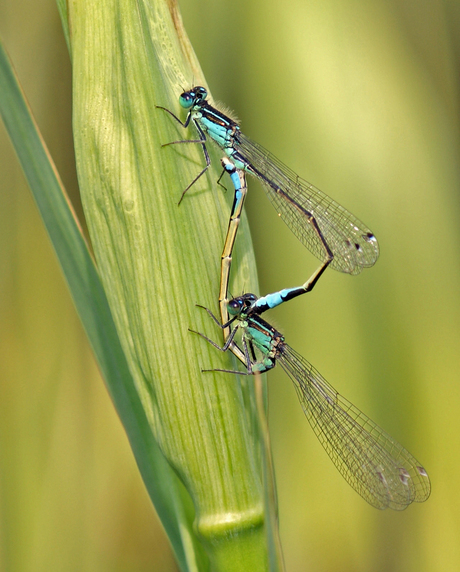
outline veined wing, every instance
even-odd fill
[[[370,229],[352,214],[324,193],[297,175],[268,151],[239,132],[235,136],[234,145],[255,169],[254,173],[262,182],[272,203],[279,214],[301,242],[317,257],[324,262],[326,255],[325,249],[312,224],[308,222],[308,212],[314,217],[326,241],[334,256],[331,267],[339,271],[351,274],[359,274],[363,268],[374,266],[379,254],[378,242]]]
[[[336,392],[311,364],[285,343],[279,349],[278,362],[293,381],[301,404],[308,421],[325,450],[344,478],[365,500],[378,509],[404,510],[412,502],[424,502],[430,496],[431,486],[427,472],[408,451],[352,404]]]

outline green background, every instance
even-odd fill
[[[356,495],[335,470],[307,424],[288,378],[278,369],[269,375],[270,423],[278,486],[282,539],[287,571],[455,571],[460,569],[460,447],[459,144],[459,96],[460,6],[458,2],[367,1],[211,2],[181,1],[185,24],[215,98],[236,111],[245,132],[364,221],[378,237],[382,253],[376,266],[355,278],[328,271],[314,292],[272,312],[267,318],[285,333],[289,343],[316,366],[332,385],[400,441],[423,463],[431,476],[433,492],[427,503],[400,513],[375,511]],[[0,128],[0,569],[11,571],[70,570],[113,571],[176,570],[166,539],[145,492],[122,429],[99,376],[43,228],[4,129]],[[78,206],[71,133],[70,65],[55,4],[41,0],[4,0],[0,5],[0,30],[64,183]],[[302,283],[318,264],[287,230],[256,183],[251,179],[247,207],[258,261],[261,294]]]

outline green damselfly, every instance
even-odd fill
[[[432,491],[427,471],[408,451],[332,387],[313,366],[286,343],[283,335],[261,318],[260,314],[296,295],[295,289],[288,289],[282,296],[279,292],[260,298],[249,292],[228,302],[228,312],[232,318],[223,326],[207,308],[208,313],[221,328],[229,327],[236,322],[224,346],[220,346],[199,332],[195,332],[221,351],[226,351],[233,345],[237,346],[242,356],[241,360],[246,368],[245,372],[226,370],[207,370],[249,375],[266,372],[279,364],[293,382],[303,410],[317,438],[345,480],[370,504],[379,509],[403,510],[413,502],[425,502]],[[235,334],[241,332],[241,348],[236,344]],[[302,293],[299,288],[297,295]]]
[[[166,144],[198,143],[202,146],[206,165],[182,193],[179,204],[190,187],[208,170],[211,162],[206,146],[207,136],[221,148],[229,161],[227,172],[232,162],[237,170],[241,170],[254,176],[260,180],[279,215],[299,239],[324,265],[349,274],[359,274],[363,268],[374,266],[379,254],[378,243],[373,233],[355,216],[314,186],[302,179],[261,146],[252,141],[241,132],[238,123],[214,107],[207,101],[208,93],[204,87],[197,86],[180,94],[179,103],[188,113],[184,123],[168,109],[159,107],[167,112],[181,125],[186,128],[193,123],[199,135],[198,139],[175,141]]]

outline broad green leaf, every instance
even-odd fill
[[[32,189],[108,387],[127,432],[147,488],[166,529],[182,569],[265,570],[268,565],[258,429],[251,378],[240,381],[226,374],[201,374],[201,367],[236,368],[228,356],[221,355],[188,330],[188,325],[221,340],[207,316],[194,308],[195,303],[203,303],[216,311],[220,255],[232,197],[217,187],[218,169],[214,168],[189,192],[180,208],[176,207],[180,192],[202,167],[201,150],[191,145],[161,149],[163,141],[197,136],[179,133],[171,118],[154,107],[157,103],[177,111],[177,96],[189,78],[202,77],[174,6],[163,3],[137,3],[135,11],[130,2],[76,2],[59,8],[74,64],[74,127],[78,169],[84,207],[98,265],[98,275],[47,152],[37,132],[5,57],[3,71],[10,87],[3,97],[3,116]],[[232,290],[257,290],[251,242],[244,219],[234,255]],[[193,529],[191,507],[196,509]],[[216,153],[212,164],[219,165]]]

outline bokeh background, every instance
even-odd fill
[[[269,375],[270,422],[279,494],[281,532],[287,571],[447,572],[460,570],[460,247],[459,96],[460,2],[454,1],[367,0],[214,1],[181,0],[184,21],[215,98],[237,111],[245,132],[366,222],[380,240],[381,256],[375,267],[354,278],[328,271],[312,293],[274,311],[267,318],[285,333],[289,343],[316,366],[332,385],[400,441],[425,465],[432,479],[431,499],[402,513],[375,511],[350,489],[330,463],[306,422],[290,383],[281,370]],[[5,571],[177,571],[167,541],[142,484],[124,434],[100,378],[36,209],[4,130],[0,124],[0,569]],[[3,0],[0,6],[0,33],[11,55],[41,129],[69,193],[79,209],[72,143],[70,65],[55,4],[42,0]],[[318,264],[282,224],[259,186],[251,179],[247,209],[256,250],[262,294],[304,282]]]

